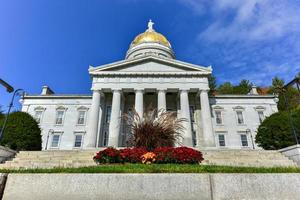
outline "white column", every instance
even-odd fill
[[[212,122],[211,113],[208,95],[208,91],[206,90],[201,90],[200,93],[201,112],[202,121],[203,133],[203,144],[201,144],[205,147],[215,147],[215,140],[213,131],[213,127]]]
[[[143,102],[143,95],[144,91],[141,89],[137,89],[139,90],[135,90],[135,109],[138,114],[141,117],[139,118],[143,118],[143,107],[144,109]]]
[[[192,129],[191,125],[190,112],[188,95],[188,91],[186,90],[180,90],[180,106],[181,118],[185,118],[186,120],[183,124],[184,128],[185,128],[183,136],[183,145],[188,146],[193,146],[192,137]]]
[[[119,90],[113,90],[112,106],[111,113],[111,117],[109,127],[109,133],[108,146],[118,147],[119,139],[120,125],[121,119],[121,90],[117,89]]]
[[[162,110],[166,111],[166,90],[162,89],[159,89],[158,91],[158,95],[157,108],[158,110]]]
[[[92,102],[90,110],[88,125],[88,129],[86,139],[86,147],[91,148],[95,148],[97,143],[97,139],[98,127],[99,119],[100,107],[101,93],[99,90],[95,90],[94,92],[93,90]]]

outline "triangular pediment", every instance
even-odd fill
[[[212,71],[210,67],[204,67],[172,59],[168,59],[151,56],[147,56],[142,58],[129,60],[125,60],[109,64],[96,67],[91,67],[89,70],[90,74],[99,74],[109,72],[129,73],[132,72],[149,73],[162,72],[175,72],[173,73],[180,72],[178,73],[185,72],[198,72],[209,73]]]

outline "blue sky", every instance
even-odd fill
[[[0,0],[0,77],[16,88],[23,88],[29,93],[40,93],[42,85],[48,85],[57,93],[90,93],[91,81],[87,71],[89,65],[97,66],[123,59],[130,43],[137,34],[145,30],[149,19],[155,22],[154,28],[166,36],[171,43],[176,54],[177,59],[205,66],[212,65],[219,84],[228,81],[236,83],[241,79],[245,78],[258,85],[264,86],[270,84],[273,76],[278,76],[286,80],[292,79],[300,70],[300,0],[294,0],[153,0],[149,1],[141,0],[86,0]],[[0,87],[0,104],[5,110],[12,95],[6,93],[4,88]]]

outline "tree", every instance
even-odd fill
[[[284,81],[278,77],[277,76],[272,79],[272,85],[268,93],[270,94],[274,94],[278,95],[278,100],[279,98],[278,105],[278,110],[283,111],[287,110],[286,109],[286,105],[285,98],[288,104],[289,109],[293,110],[293,109],[297,108],[300,104],[300,94],[298,90],[296,88],[290,87],[284,90],[283,89],[284,85]]]
[[[275,76],[272,80],[272,85],[269,90],[268,93],[271,94],[276,94],[280,92],[279,88],[282,88],[284,85],[284,80],[279,78],[280,77]]]
[[[8,147],[15,150],[41,150],[41,131],[36,121],[32,116],[27,113],[23,112],[15,112],[10,114],[7,123],[4,134],[2,137],[0,144]],[[0,124],[2,124],[4,120],[2,120]]]
[[[259,127],[257,133],[255,141],[259,144],[257,145],[267,150],[275,150],[287,147],[296,144],[295,140],[288,117],[288,113],[285,111],[281,111],[277,113],[276,113],[265,119]],[[295,126],[296,130],[300,130],[300,111],[299,109],[292,112],[292,117],[293,123]]]
[[[230,82],[226,82],[224,83],[218,87],[217,92],[219,94],[233,94],[233,86]]]
[[[217,88],[217,93],[220,94],[248,94],[251,89],[252,85],[249,80],[244,79],[242,80],[241,80],[239,84],[234,86],[230,82],[226,82],[221,85]]]
[[[2,124],[1,125],[1,121],[4,117],[5,116],[3,110],[2,111],[2,106],[0,104],[0,129]]]
[[[209,87],[210,89],[209,94],[210,95],[214,95],[216,91],[217,87],[216,81],[216,77],[212,74],[208,77]]]
[[[240,81],[239,85],[233,87],[233,93],[236,94],[248,94],[251,89],[252,85],[249,80],[244,79]]]

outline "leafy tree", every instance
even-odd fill
[[[216,78],[212,73],[208,78],[209,85],[210,91],[209,90],[209,95],[213,95],[216,91],[217,87],[216,80]]]
[[[281,112],[276,113],[265,119],[259,127],[257,132],[256,139],[256,143],[261,147],[267,150],[275,150],[287,147],[295,144],[296,143],[288,117],[288,113],[284,111],[279,111]],[[295,126],[296,130],[300,130],[300,111],[299,109],[292,112],[292,117],[293,123]]]
[[[279,98],[278,105],[278,110],[283,111],[287,110],[286,109],[286,108],[285,97],[289,108],[290,109],[292,110],[296,108],[300,105],[300,94],[298,90],[296,88],[290,87],[284,90],[283,89],[284,85],[284,81],[281,79],[277,77],[274,77],[272,80],[272,85],[268,93],[270,94],[274,94],[278,95],[278,100]]]
[[[234,86],[230,82],[226,82],[221,85],[217,88],[217,93],[220,94],[248,94],[252,86],[252,83],[248,82],[250,81],[248,80],[242,79],[239,84]]]
[[[2,137],[0,144],[8,147],[15,150],[41,150],[41,131],[36,121],[32,116],[27,113],[23,112],[13,112],[15,113],[11,113],[8,119],[4,134]],[[0,123],[1,124],[3,123],[3,119]]]
[[[247,80],[244,79],[240,81],[239,85],[233,87],[233,93],[236,94],[248,94],[251,89],[252,85],[253,84],[249,82],[251,81]]]
[[[268,93],[271,94],[278,94],[280,91],[279,87],[280,88],[282,88],[284,85],[284,80],[279,78],[280,77],[275,76],[272,80],[272,85],[269,89]]]
[[[218,87],[217,92],[219,94],[233,94],[233,86],[230,82],[226,82],[224,83]]]
[[[0,106],[0,128],[2,124],[1,123],[1,119],[4,118],[5,114],[4,116],[4,113],[2,109],[2,106]]]

